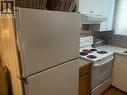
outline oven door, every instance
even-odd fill
[[[113,56],[110,56],[110,57],[103,59],[105,60],[98,61],[98,62],[93,64],[92,69],[92,89],[96,88],[96,87],[107,79],[112,75],[112,70]]]

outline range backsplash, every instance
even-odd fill
[[[108,44],[120,47],[127,48],[127,36],[121,35],[115,35],[111,38],[113,39],[109,41]]]
[[[80,33],[82,38],[82,36],[90,36],[92,35],[94,38],[97,38],[105,40],[107,44],[116,46],[120,47],[127,48],[127,36],[121,35],[116,35],[115,36],[114,31],[108,31],[98,32],[92,31],[88,31],[86,26],[82,26],[81,29],[81,33]]]

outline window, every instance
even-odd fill
[[[115,34],[123,35],[127,35],[127,0],[116,0],[117,2],[116,1],[116,6],[115,19],[114,27],[115,29]]]

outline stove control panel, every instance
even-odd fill
[[[80,38],[80,47],[91,46],[93,43],[93,36],[88,36]]]

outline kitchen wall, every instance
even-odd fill
[[[79,28],[81,29],[80,32],[81,37],[88,36],[92,35],[91,34],[91,31],[88,30],[89,26],[87,25],[83,25]]]
[[[86,36],[90,36],[91,35],[95,38],[93,39],[97,38],[102,39],[106,41],[106,44],[112,45],[120,47],[127,48],[127,36],[121,35],[115,35],[114,32],[116,31],[106,31],[100,32],[90,31],[88,30],[88,26],[86,25],[82,25],[81,28],[81,33],[80,31],[81,37]]]
[[[82,38],[82,36],[88,36],[92,35],[94,38],[95,40],[97,38],[102,39],[106,41],[107,44],[109,40],[111,40],[114,33],[114,31],[108,31],[110,32],[105,31],[101,32],[95,31],[89,31],[88,28],[90,26],[86,25],[82,25],[81,29],[81,33],[80,33]]]
[[[127,48],[127,36],[121,35],[113,35],[112,41],[111,39],[109,42],[109,44],[112,45],[121,47],[126,48]]]

